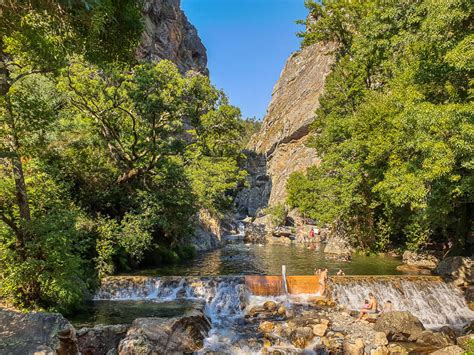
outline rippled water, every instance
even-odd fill
[[[335,274],[341,267],[347,275],[391,275],[400,274],[395,267],[401,263],[399,259],[386,256],[367,256],[355,255],[349,263],[332,259],[320,251],[294,245],[283,245],[229,244],[222,248],[201,254],[191,261],[178,265],[164,267],[151,270],[143,270],[137,273],[143,275],[167,275],[190,276],[231,275],[260,274],[270,275],[281,274],[281,265],[286,265],[287,275],[298,275],[313,274],[315,268],[327,267],[330,274]]]

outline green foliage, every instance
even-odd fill
[[[243,134],[244,134],[242,138],[242,147],[247,147],[248,144],[253,136],[259,132],[261,127],[262,122],[256,118],[254,117],[255,118],[251,118],[243,119],[241,122],[243,126]]]
[[[211,85],[209,78],[193,73],[183,76],[172,62],[137,63],[133,57],[141,32],[141,1],[9,1],[1,4],[0,89],[0,294],[20,307],[68,310],[80,301],[97,283],[97,278],[124,270],[162,263],[173,263],[190,258],[196,253],[187,243],[199,207],[218,214],[229,208],[232,194],[246,176],[237,165],[242,144],[242,123],[239,110],[229,104],[224,94]]]
[[[288,211],[287,207],[283,204],[278,204],[273,206],[272,206],[265,209],[265,213],[270,215],[271,217],[271,222],[273,226],[284,226],[286,222]]]
[[[313,23],[310,16],[308,32],[303,35],[305,45],[319,41],[336,41],[339,45],[336,65],[328,78],[312,128],[313,134],[310,143],[324,159],[320,166],[311,168],[304,174],[296,173],[291,176],[287,184],[289,205],[322,223],[343,222],[356,244],[361,248],[382,251],[390,245],[403,245],[410,250],[417,250],[431,241],[453,239],[464,245],[469,230],[469,211],[467,207],[473,196],[473,184],[472,161],[474,141],[471,66],[472,27],[468,20],[473,12],[468,0],[402,2],[382,4],[377,2],[351,3],[336,0],[309,5],[311,13],[319,20]],[[358,15],[346,16],[349,11]]]
[[[1,296],[14,300],[16,305],[22,307],[30,307],[37,306],[47,309],[53,308],[63,311],[69,309],[82,299],[94,282],[93,266],[85,257],[94,247],[94,242],[89,227],[89,222],[87,216],[65,199],[65,193],[55,181],[41,170],[41,166],[30,163],[27,172],[29,177],[27,181],[29,195],[32,199],[31,207],[32,219],[25,227],[29,235],[35,236],[26,245],[24,250],[15,247],[17,242],[14,236],[8,228],[0,228],[0,292]],[[1,189],[1,196],[8,198],[14,194],[14,185],[8,179],[2,180]],[[15,214],[15,210],[11,206],[6,215]],[[3,203],[3,208],[8,207]]]

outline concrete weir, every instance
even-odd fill
[[[444,282],[441,278],[434,276],[387,275],[379,276],[333,276],[328,279],[328,290],[331,298],[339,304],[351,309],[359,309],[371,291],[382,306],[386,300],[391,300],[396,310],[406,310],[418,317],[427,328],[435,328],[445,325],[459,327],[474,319],[474,312],[470,311],[461,291],[452,284]],[[200,300],[216,306],[218,310],[231,308],[234,314],[248,305],[250,297],[277,297],[285,294],[282,276],[247,275],[245,276],[169,276],[157,277],[135,276],[118,276],[105,278],[100,288],[94,296],[94,300],[110,300],[114,301],[133,300],[141,300],[164,301],[185,299]],[[286,276],[289,301],[300,298],[295,296],[304,295],[303,299],[311,299],[319,296],[319,277],[314,275]]]
[[[285,279],[281,276],[270,276],[248,275],[244,277],[246,286],[249,290],[251,294],[258,296],[279,296],[284,294],[284,285]],[[286,283],[288,294],[292,295],[305,294],[319,294],[320,292],[319,277],[314,275],[306,275],[302,276],[286,276]]]

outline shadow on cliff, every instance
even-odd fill
[[[272,183],[270,177],[267,172],[267,160],[265,155],[257,153],[251,150],[244,150],[243,152],[247,158],[241,162],[241,168],[248,172],[247,181],[247,186],[241,186],[236,195],[234,202],[239,219],[249,216],[254,218],[259,210],[267,207],[272,187]]]

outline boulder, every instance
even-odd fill
[[[438,332],[434,332],[425,330],[420,333],[415,334],[408,339],[426,345],[431,345],[435,347],[445,347],[453,344],[453,342],[446,334]]]
[[[383,332],[376,332],[374,336],[374,339],[373,344],[379,346],[384,346],[388,344],[388,341],[385,333]]]
[[[435,269],[439,262],[439,259],[435,256],[431,254],[425,253],[417,253],[410,251],[405,251],[402,256],[403,260],[403,263],[409,265],[427,269]]]
[[[277,313],[282,316],[286,316],[287,312],[287,310],[285,306],[282,305],[278,308]]]
[[[455,331],[451,328],[448,326],[444,326],[440,328],[439,331],[440,332],[444,334],[450,339],[454,342],[456,341],[457,335],[456,331]]]
[[[353,249],[347,240],[343,237],[342,236],[333,234],[327,240],[327,241],[326,245],[324,249],[324,253],[338,255],[350,255],[353,251]]]
[[[275,326],[276,325],[272,322],[268,321],[263,321],[259,326],[259,330],[264,333],[270,333],[274,330]]]
[[[167,353],[183,353],[194,352],[202,348],[204,340],[211,326],[209,321],[204,314],[204,304],[198,304],[191,310],[181,317],[177,317],[169,319],[163,318],[139,318],[134,321],[125,338],[121,340],[118,349],[119,355],[129,355]]]
[[[280,227],[275,227],[272,231],[272,235],[276,237],[284,237],[288,238],[293,235],[293,231],[291,227],[286,227],[278,226]]]
[[[50,354],[69,355],[78,354],[78,350],[76,334],[74,327],[60,314],[38,312],[25,314],[11,311],[0,310],[0,354],[22,355],[27,354]]]
[[[272,312],[276,310],[278,306],[276,302],[272,301],[267,301],[263,304],[263,308],[268,311]]]
[[[389,353],[389,351],[387,347],[385,346],[380,346],[378,347],[370,350],[370,355],[388,355]]]
[[[324,336],[328,327],[328,325],[323,323],[319,324],[313,325],[312,331],[313,329],[313,334],[320,337]]]
[[[378,332],[384,332],[386,335],[389,341],[407,341],[410,337],[422,332],[424,330],[424,326],[417,317],[406,311],[394,311],[392,312],[384,313],[380,315],[374,325],[374,330]]]
[[[110,353],[116,350],[120,342],[126,335],[129,325],[98,325],[92,328],[83,328],[77,331],[78,348],[82,355],[98,355]]]
[[[355,342],[345,341],[343,345],[345,355],[360,355],[364,354],[365,343],[364,342],[362,338],[359,338],[354,341]]]
[[[390,344],[387,346],[388,352],[388,354],[399,355],[408,355],[408,350],[398,344]]]
[[[266,243],[267,228],[266,226],[262,224],[250,223],[244,223],[245,225],[245,231],[244,242],[255,243]]]
[[[426,268],[414,265],[405,264],[401,264],[396,267],[397,270],[407,274],[418,275],[431,275],[431,270]]]
[[[473,274],[472,273],[473,262],[472,258],[457,256],[444,258],[437,266],[434,272],[449,281],[452,281],[457,287],[464,286],[468,286],[472,281]]]
[[[299,327],[291,333],[290,338],[292,344],[296,347],[302,349],[306,348],[306,347],[311,341],[314,337],[314,336],[312,328],[308,327]]]
[[[462,348],[459,347],[455,345],[451,345],[451,346],[446,347],[436,351],[432,352],[431,355],[460,355],[464,353]]]

